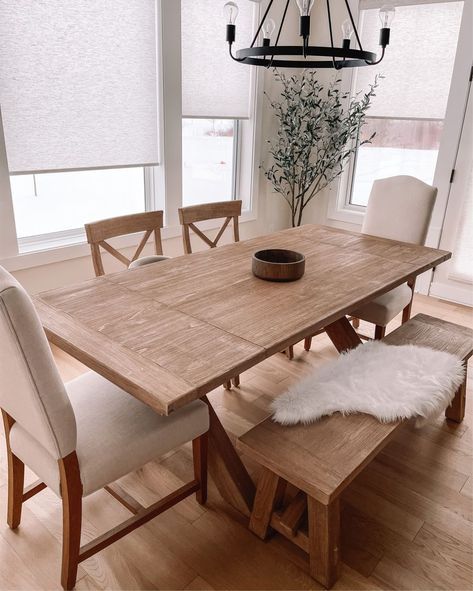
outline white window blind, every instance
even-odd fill
[[[386,77],[381,80],[368,115],[395,118],[444,119],[453,64],[455,58],[457,33],[462,14],[463,2],[435,2],[400,5],[399,0],[396,3],[396,14],[392,25],[391,42],[386,51],[386,56],[379,66],[362,68],[357,69],[354,89],[359,90],[366,90],[373,81],[376,72]],[[370,51],[380,51],[378,40],[380,24],[378,18],[378,7],[362,10],[360,17],[363,48]],[[361,6],[379,4],[378,0],[365,0]]]
[[[3,114],[8,161],[11,172],[31,172],[156,164],[158,160],[157,74],[156,43],[156,0],[38,0],[32,1],[0,0],[0,102]]]
[[[230,58],[226,41],[226,24],[222,9],[227,0],[182,0],[182,72],[183,116],[191,118],[220,118],[243,119],[249,117],[251,70],[249,66],[236,63]],[[255,4],[246,0],[239,1],[239,15],[236,22],[236,39],[234,50],[250,45],[254,31],[254,16]]]

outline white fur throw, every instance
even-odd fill
[[[310,423],[324,416],[339,412],[343,414],[362,413],[371,414],[383,423],[414,417],[428,419],[443,412],[451,402],[456,391],[464,380],[465,372],[462,361],[448,353],[413,345],[391,346],[379,341],[371,341],[343,354],[337,359],[314,371],[271,403],[275,421],[282,424]]]

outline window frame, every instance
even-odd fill
[[[361,227],[367,207],[350,203],[356,168],[357,153],[350,159],[349,164],[338,180],[329,190],[330,194],[328,201],[326,219],[336,222],[342,222]],[[441,186],[449,183],[445,174],[446,169],[441,160],[447,145],[452,149],[451,129],[458,126],[458,121],[454,121],[452,117],[447,117],[447,112],[443,120],[444,124],[434,176],[433,185],[439,187],[439,192]],[[468,1],[463,0],[463,11],[459,34],[457,41],[457,47],[450,88],[449,101],[457,90],[458,85],[454,73],[458,61],[465,49],[465,37],[462,32],[469,17]],[[345,70],[342,75],[342,81],[341,86],[343,90],[352,93],[353,87],[353,71]],[[362,25],[361,12],[358,1],[353,15],[359,27]],[[410,4],[420,4],[427,3],[420,0],[418,3],[414,1]],[[438,210],[440,200],[438,197],[436,208]],[[440,2],[449,0],[437,0]]]
[[[159,130],[159,166],[144,167],[145,183],[145,211],[163,209],[165,216],[165,226],[162,232],[163,239],[178,237],[181,232],[178,217],[178,209],[182,203],[182,102],[175,97],[182,96],[181,85],[181,2],[174,0],[155,0],[157,4],[157,71],[159,106],[158,120]],[[0,196],[0,212],[3,222],[10,229],[0,239],[0,262],[13,271],[72,258],[79,258],[89,254],[84,228],[80,228],[22,238],[17,238],[3,131],[0,125]],[[256,220],[259,176],[259,156],[261,147],[262,103],[263,75],[253,68],[250,85],[250,116],[248,120],[236,120],[237,134],[234,155],[234,172],[233,187],[234,197],[243,199],[242,223]],[[117,249],[138,244],[139,235],[120,237],[116,241]],[[209,222],[209,229],[217,227],[216,222]],[[255,26],[259,17],[257,8],[255,12]]]

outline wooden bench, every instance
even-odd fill
[[[355,477],[386,445],[402,422],[382,424],[373,417],[362,414],[346,416],[335,414],[314,424],[285,427],[275,423],[269,418],[238,439],[237,446],[240,451],[249,456],[263,467],[258,486],[249,526],[254,533],[265,540],[271,528],[286,536],[309,554],[310,572],[314,579],[328,588],[338,579],[340,563],[339,539],[340,531],[340,495]],[[384,342],[395,345],[414,344],[450,352],[466,362],[473,352],[473,333],[471,329],[420,314],[384,338]],[[461,422],[465,414],[466,378],[445,414],[449,420]],[[296,487],[298,492],[287,505],[283,506],[287,482]]]

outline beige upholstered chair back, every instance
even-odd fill
[[[62,458],[74,451],[76,446],[76,424],[73,410],[58,372],[42,326],[29,296],[17,281],[4,269],[0,266],[0,407],[5,411],[42,446],[56,459]]]
[[[411,176],[397,176],[388,178],[376,180],[373,184],[362,228],[362,233],[420,245],[424,244],[437,194],[437,189]]]

